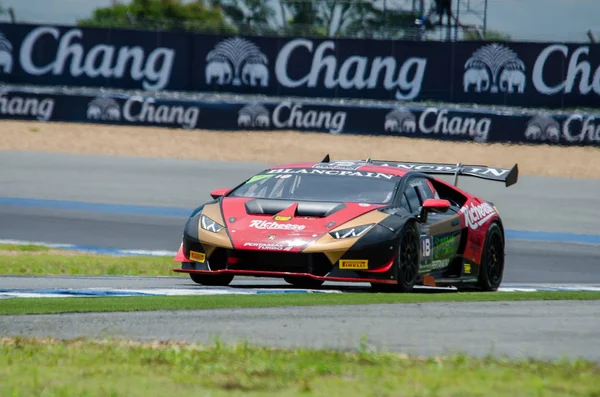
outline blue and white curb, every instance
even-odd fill
[[[56,298],[60,297],[64,298],[71,297],[125,297],[142,296],[146,297],[155,296],[195,296],[218,295],[247,295],[270,294],[297,294],[320,293],[342,293],[342,291],[334,290],[283,289],[261,288],[257,289],[249,288],[229,288],[225,287],[219,288],[199,288],[189,289],[115,289],[99,288],[71,289],[0,289],[0,298]]]
[[[92,288],[78,289],[0,289],[0,299],[5,298],[57,298],[80,297],[121,297],[178,296],[236,295],[286,294],[330,293],[339,294],[345,292],[341,290],[323,290],[301,289],[271,288],[245,288],[223,287],[200,287],[196,288],[182,289],[177,288],[133,289]],[[499,288],[498,292],[526,292],[549,291],[578,292],[586,291],[593,292],[600,292],[600,285],[569,285],[542,284],[538,285],[509,285]],[[456,289],[448,288],[416,287],[415,292],[432,289],[453,291]],[[363,292],[368,292],[368,288]]]
[[[600,292],[600,285],[590,284],[545,284],[525,285],[507,284],[507,285],[498,289],[498,291],[505,292],[535,292],[539,291],[554,292]]]

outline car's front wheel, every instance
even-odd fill
[[[196,283],[201,285],[210,286],[226,286],[230,284],[234,277],[233,275],[223,274],[214,274],[216,275],[209,274],[189,273],[191,279]]]
[[[397,268],[397,284],[382,284],[372,283],[372,288],[378,292],[411,292],[419,276],[420,254],[420,235],[417,226],[413,223],[408,223],[404,228],[400,235],[399,248],[396,259],[395,264]]]
[[[285,277],[284,279],[287,283],[291,284],[296,287],[300,288],[313,289],[318,288],[325,282],[322,280],[318,280],[307,277]]]

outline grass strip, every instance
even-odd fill
[[[221,295],[149,297],[99,297],[69,298],[24,298],[2,299],[0,306],[0,315],[44,314],[83,312],[120,312],[166,310],[187,310],[233,308],[255,308],[297,306],[352,305],[405,303],[409,304],[433,302],[475,302],[498,301],[565,300],[600,300],[600,292],[553,292],[539,291],[537,292],[503,292],[481,293],[411,293],[407,294],[361,293],[329,294],[322,293],[304,294]]]
[[[218,396],[242,395],[247,396],[431,396],[445,397],[464,396],[482,396],[491,397],[517,395],[521,397],[572,396],[597,396],[600,392],[600,366],[596,363],[580,360],[562,360],[551,362],[486,357],[475,358],[459,354],[453,356],[424,358],[373,351],[363,342],[354,351],[295,349],[271,349],[244,344],[228,345],[216,341],[210,345],[156,342],[142,344],[128,341],[98,341],[78,340],[66,341],[12,338],[0,339],[0,395],[16,397],[24,396],[153,397],[175,396],[182,397],[203,395]]]
[[[72,251],[54,249],[37,245],[0,244],[0,275],[74,275],[97,276],[101,275],[124,276],[186,276],[171,270],[179,265],[174,262],[172,257],[126,256],[120,256],[89,254],[84,254]]]
[[[37,245],[31,244],[0,244],[0,251],[5,251],[28,252],[46,252],[51,250],[51,248],[44,246]]]

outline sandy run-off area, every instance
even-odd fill
[[[226,132],[222,131],[190,130],[144,127],[113,126],[89,124],[12,121],[0,121],[0,150],[32,151],[115,155],[188,159],[274,163],[321,160],[328,152],[333,160],[364,159],[369,158],[387,160],[474,164],[501,167],[509,167],[518,162],[521,175],[541,175],[583,178],[600,178],[600,148],[588,147],[560,147],[545,145],[513,145],[445,142],[436,140],[398,137],[382,137],[284,131],[262,132],[246,131]]]

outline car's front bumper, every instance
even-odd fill
[[[172,269],[176,272],[211,274],[230,274],[244,276],[267,277],[288,277],[292,276],[305,277],[325,281],[387,283],[396,284],[395,260],[397,249],[394,240],[390,239],[373,245],[358,247],[347,251],[333,263],[330,258],[325,252],[299,253],[258,250],[240,250],[218,247],[211,247],[209,256],[204,250],[204,245],[196,241],[184,241],[175,259],[182,264],[181,268]],[[190,250],[205,255],[204,261],[190,261]]]

